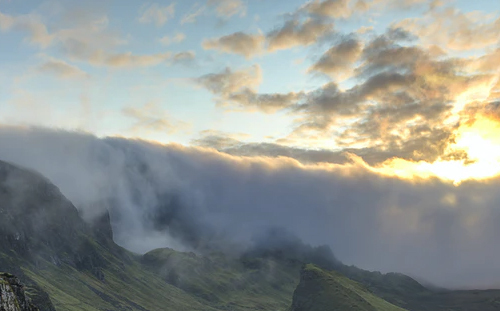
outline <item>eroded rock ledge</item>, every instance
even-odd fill
[[[19,279],[12,274],[0,272],[0,311],[38,311],[39,309],[31,303],[30,299],[26,297],[24,289],[24,285],[20,283]]]

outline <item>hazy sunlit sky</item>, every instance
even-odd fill
[[[499,106],[500,36],[500,2],[496,0],[357,0],[291,1],[279,0],[135,1],[50,1],[0,0],[0,124],[7,126],[36,126],[85,131],[101,136],[126,136],[161,142],[204,146],[239,155],[290,156],[304,163],[342,163],[346,159],[341,151],[348,151],[360,157],[375,170],[404,177],[436,175],[452,181],[495,176],[500,172]]]

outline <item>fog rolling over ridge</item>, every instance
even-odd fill
[[[179,145],[161,145],[117,138],[102,139],[86,134],[34,128],[28,129],[0,127],[0,159],[39,171],[57,185],[60,189],[77,207],[84,218],[91,219],[109,208],[116,242],[129,249],[140,253],[166,246],[182,250],[200,249],[251,242],[253,237],[270,228],[284,228],[311,245],[329,244],[340,261],[367,269],[402,272],[442,286],[455,287],[500,287],[500,245],[496,242],[500,234],[499,179],[479,182],[465,182],[458,186],[436,180],[408,181],[376,175],[357,165],[341,165],[318,169],[313,166],[304,166],[291,159],[247,158],[231,156],[206,149],[184,147]]]

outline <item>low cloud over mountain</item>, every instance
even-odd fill
[[[233,156],[207,149],[174,145],[158,145],[142,141],[117,138],[98,138],[88,134],[33,128],[0,127],[0,159],[39,171],[57,185],[89,221],[106,210],[110,211],[115,240],[123,246],[137,252],[145,252],[158,247],[167,246],[184,250],[235,249],[234,245],[244,245],[271,228],[283,228],[312,245],[327,244],[331,246],[337,258],[346,263],[369,269],[401,272],[427,280],[438,285],[457,287],[477,287],[498,286],[500,248],[496,242],[500,232],[498,225],[500,218],[498,186],[499,178],[478,182],[468,180],[457,186],[434,179],[416,179],[408,181],[376,173],[359,163],[305,165],[289,158],[274,158]]]

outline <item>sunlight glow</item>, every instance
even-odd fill
[[[452,181],[456,186],[467,180],[483,180],[495,177],[500,175],[500,121],[487,116],[478,116],[473,123],[463,125],[459,128],[455,143],[449,146],[447,153],[457,152],[461,151],[467,153],[468,159],[452,160],[448,160],[440,159],[431,163],[423,161],[416,162],[398,158],[390,159],[375,167],[371,167],[365,164],[366,167],[375,172],[385,175],[394,176],[406,179],[425,179],[435,177],[443,180]]]

